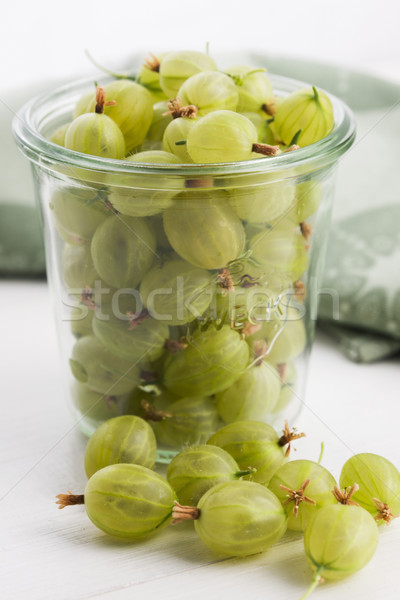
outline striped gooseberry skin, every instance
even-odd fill
[[[78,339],[73,348],[70,363],[70,367],[75,379],[81,383],[87,384],[90,389],[109,395],[119,395],[127,393],[133,390],[139,384],[139,368],[131,361],[122,359],[121,357],[116,355],[105,346],[94,335],[89,335]]]
[[[327,505],[336,504],[336,500],[332,493],[336,481],[329,471],[319,464],[309,460],[295,460],[284,464],[276,471],[268,484],[268,488],[275,494],[282,503],[288,502],[288,492],[280,487],[282,485],[294,491],[298,490],[306,480],[310,481],[305,490],[305,495],[316,503],[312,504],[306,501],[301,501],[298,506],[297,517],[294,510],[295,506],[294,502],[289,502],[283,506],[288,516],[288,529],[300,531],[304,531],[306,527],[313,517],[316,511]]]
[[[96,190],[84,189],[69,187],[56,190],[53,194],[49,205],[56,228],[60,236],[65,242],[73,244],[78,244],[90,242],[98,226],[100,226],[110,214],[105,208],[104,203],[97,199],[97,194]]]
[[[284,274],[292,281],[297,281],[307,269],[309,260],[305,240],[300,231],[293,230],[276,226],[275,228],[262,231],[250,239],[249,247],[252,252],[252,258],[258,263],[267,271]]]
[[[134,288],[141,280],[145,274],[150,268],[156,256],[155,252],[156,242],[154,234],[147,222],[143,219],[118,215],[114,215],[108,219],[96,230],[91,243],[91,252],[94,265],[101,278],[113,288]]]
[[[322,139],[330,133],[334,125],[333,107],[329,98],[326,94],[321,91],[314,88],[297,90],[284,99],[278,106],[274,116],[273,127],[277,138],[288,146],[296,134],[301,130],[296,143],[302,146],[306,146]]]
[[[89,478],[97,471],[107,466],[118,463],[138,464],[151,469],[155,463],[157,451],[157,445],[155,436],[149,424],[139,417],[132,415],[124,415],[110,419],[101,425],[90,438],[86,447],[84,462],[86,474]]]
[[[225,267],[229,261],[236,259],[243,252],[245,245],[245,234],[243,226],[239,218],[230,207],[227,194],[223,191],[218,191],[214,193],[194,191],[190,193],[186,192],[178,194],[174,199],[173,205],[164,212],[163,220],[165,232],[172,247],[182,258],[195,266],[206,269],[217,269]]]
[[[198,504],[200,512],[200,517],[194,521],[195,530],[201,539],[209,548],[215,552],[230,556],[246,556],[265,551],[284,535],[287,525],[287,516],[280,503],[274,494],[259,484],[247,481],[231,481],[214,486],[203,495]]]
[[[267,363],[261,363],[260,365],[256,365],[242,373],[232,386],[220,392],[216,396],[216,405],[218,413],[226,423],[230,423],[249,419],[262,420],[273,411],[278,401],[281,389],[281,383],[278,371],[273,367]]]
[[[184,106],[193,105],[198,108],[197,116],[203,116],[213,111],[222,109],[235,111],[238,103],[238,91],[232,79],[225,74],[217,71],[205,71],[194,75],[185,81],[179,90],[178,96]]]
[[[239,467],[234,459],[226,452],[222,449],[211,445],[200,445],[187,448],[174,457],[170,463],[167,470],[167,480],[175,491],[181,504],[196,506],[203,495],[212,487],[218,484],[237,479],[241,474]]]
[[[199,119],[189,132],[187,138],[187,150],[194,163],[220,163],[248,160],[252,157],[253,144],[257,142],[258,136],[256,128],[251,121],[241,114],[227,110],[219,110],[210,113]]]
[[[325,579],[338,580],[355,573],[366,565],[372,557],[376,549],[378,541],[378,528],[371,515],[361,507],[339,504],[335,504],[320,508],[305,529],[304,540],[304,545],[306,556],[312,568]]]
[[[62,266],[63,278],[65,285],[69,288],[77,288],[83,290],[87,287],[92,288],[94,283],[99,277],[96,271],[91,257],[90,244],[65,244],[63,249],[62,258]]]
[[[93,113],[84,113],[75,119],[70,125],[66,131],[64,145],[68,149],[87,154],[104,158],[121,159],[126,155],[126,149],[124,137],[118,126],[111,118],[104,114]]]
[[[214,60],[210,56],[205,53],[194,51],[178,51],[174,52],[169,52],[162,58],[159,71],[159,83],[162,90],[168,98],[175,98],[181,86],[188,78],[197,73],[204,71],[217,71],[217,67]]]
[[[170,521],[174,502],[176,498],[174,491],[165,479],[158,474],[143,466],[123,463],[108,466],[96,472],[89,480],[86,486],[84,494],[85,505],[88,516],[96,527],[110,535],[131,540],[140,539],[152,534],[168,525]]]
[[[392,514],[392,518],[400,515],[400,474],[398,470],[390,461],[383,457],[372,453],[360,453],[350,458],[343,466],[340,476],[340,486],[344,488],[350,486],[355,482],[359,485],[359,489],[353,494],[352,499],[356,501],[376,519],[381,525],[383,522],[383,516],[374,500],[375,499],[387,505]],[[389,523],[390,519],[385,522]]]
[[[157,320],[164,321],[169,325],[182,325],[198,319],[208,309],[213,297],[212,275],[208,271],[196,267],[182,260],[171,260],[155,267],[145,275],[141,283],[140,290],[141,297],[149,313]]]
[[[237,188],[231,191],[229,197],[230,204],[239,217],[247,222],[261,224],[270,223],[282,219],[289,210],[295,201],[295,186],[290,182],[277,182],[245,188]]]
[[[199,395],[209,396],[227,388],[234,383],[247,366],[249,359],[249,347],[239,334],[225,324],[220,330],[216,330],[212,325],[205,331],[196,331],[193,335],[186,348],[168,357],[165,365],[163,382],[166,388],[175,393],[182,396]]]
[[[130,152],[143,141],[151,124],[153,113],[153,102],[150,92],[143,86],[135,82],[124,79],[120,79],[107,84],[104,88],[106,101],[115,101],[114,105],[105,105],[104,110],[104,114],[109,118],[118,126],[124,137],[126,148],[125,154]],[[90,112],[95,109],[95,100],[93,99],[88,106],[87,111]]]
[[[226,69],[225,72],[232,76],[236,84],[239,96],[237,111],[242,113],[247,111],[257,113],[261,112],[266,120],[268,116],[262,109],[263,106],[273,102],[274,98],[272,86],[264,71],[255,67],[243,65],[236,65]]]
[[[204,443],[219,425],[218,415],[213,401],[210,398],[193,396],[189,397],[180,398],[170,403],[160,400],[155,399],[153,405],[156,410],[160,409],[168,414],[165,418],[159,421],[149,420],[158,442],[167,446],[178,449],[189,445]]]
[[[188,152],[186,144],[179,144],[175,143],[186,139],[190,130],[194,126],[198,119],[192,118],[180,117],[172,120],[165,129],[162,140],[162,150],[174,154],[182,163],[189,164],[194,163]]]
[[[245,469],[250,465],[257,470],[252,476],[253,481],[261,483],[268,483],[272,476],[285,461],[285,451],[283,447],[279,446],[279,437],[274,428],[267,424],[259,421],[248,420],[231,423],[223,427],[210,437],[207,443],[213,445],[220,447],[229,453],[236,461],[241,469]]]

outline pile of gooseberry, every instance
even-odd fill
[[[130,413],[147,419],[164,451],[170,453],[188,444],[202,444],[223,425],[248,420],[275,422],[293,401],[296,378],[295,360],[307,349],[305,290],[312,229],[308,221],[316,212],[323,196],[323,185],[318,176],[295,174],[279,181],[259,178],[250,185],[218,185],[208,178],[185,177],[185,169],[219,163],[268,161],[287,152],[295,153],[329,135],[335,126],[330,98],[317,88],[301,89],[285,97],[274,90],[265,69],[252,65],[233,65],[221,71],[208,53],[177,50],[148,58],[136,75],[111,73],[113,80],[103,86],[97,84],[78,100],[68,122],[52,134],[51,141],[73,152],[124,163],[126,176],[100,174],[89,182],[71,176],[68,185],[60,182],[49,202],[50,213],[62,243],[61,269],[64,287],[75,305],[70,313],[70,325],[75,341],[70,357],[73,399],[77,414],[88,423],[87,430],[93,430],[109,417]],[[144,176],[145,168],[163,168],[155,175]],[[172,186],[167,177],[179,171]]]
[[[190,446],[175,456],[169,464],[165,478],[152,470],[156,457],[156,441],[153,431],[146,421],[134,415],[126,415],[110,419],[98,428],[87,444],[85,456],[85,468],[89,479],[83,494],[59,494],[57,503],[60,507],[84,504],[89,518],[98,528],[110,535],[131,540],[138,540],[155,533],[170,524],[175,525],[184,521],[194,521],[194,529],[201,541],[213,552],[226,556],[246,556],[265,551],[282,537],[287,529],[303,532],[305,554],[314,572],[312,583],[304,598],[324,579],[341,579],[361,569],[372,557],[378,544],[378,524],[389,523],[400,513],[400,474],[394,465],[381,456],[365,453],[352,456],[344,465],[340,477],[340,489],[329,471],[320,464],[309,460],[288,460],[291,442],[305,435],[290,429],[287,422],[281,436],[268,424],[254,421],[242,421],[224,426],[204,444]]]

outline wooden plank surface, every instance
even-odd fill
[[[1,377],[0,386],[2,408],[0,424],[0,594],[3,599],[58,600],[104,598],[108,600],[145,599],[181,600],[185,598],[208,600],[264,599],[297,600],[308,586],[311,574],[303,554],[301,536],[289,534],[267,553],[244,559],[222,559],[208,550],[196,536],[190,523],[168,528],[159,535],[137,544],[121,543],[102,534],[87,520],[83,506],[58,512],[54,503],[56,494],[70,489],[75,492],[83,490],[86,480],[82,463],[85,438],[74,426],[63,398],[57,345],[47,288],[44,283],[2,282],[0,286]],[[297,444],[296,457],[318,459],[321,441],[325,442],[324,464],[337,477],[344,461],[354,452],[369,451],[382,454],[399,465],[400,453],[396,431],[400,413],[400,361],[395,359],[371,366],[355,365],[342,356],[326,337],[319,336],[313,350],[308,388],[304,408],[297,424],[308,436]],[[371,563],[360,573],[339,583],[322,585],[314,594],[315,599],[332,600],[341,597],[394,600],[399,598],[398,567],[400,548],[400,519],[390,526],[381,528],[379,548]]]

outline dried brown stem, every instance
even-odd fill
[[[276,103],[273,101],[269,103],[264,103],[261,108],[266,114],[270,116],[274,116],[276,112]]]
[[[276,367],[280,377],[282,385],[283,384],[284,384],[286,379],[287,365],[287,363],[280,363],[282,364],[278,364],[277,367]]]
[[[288,445],[286,450],[285,457],[289,456],[291,448],[291,442],[295,440],[306,436],[306,433],[297,433],[295,428],[290,429],[287,421],[285,421],[285,426],[283,430],[283,434],[279,440],[278,445],[282,447]]]
[[[105,89],[100,86],[98,86],[96,90],[96,98],[95,113],[100,114],[104,113],[104,108],[105,106],[116,105],[116,101],[114,100],[109,101],[105,102]]]
[[[359,490],[359,484],[355,483],[348,489],[346,486],[344,489],[340,489],[337,485],[333,488],[332,493],[337,501],[342,504],[348,505],[359,506],[359,503],[351,499],[355,492]]]
[[[297,280],[294,284],[294,293],[295,297],[299,302],[303,302],[307,296],[306,292],[306,288],[305,284],[301,280]]]
[[[159,72],[160,68],[160,62],[158,58],[153,54],[149,53],[148,57],[145,60],[143,64],[145,68],[155,72]]]
[[[150,317],[149,312],[145,309],[138,313],[134,313],[130,311],[129,311],[125,314],[128,316],[129,324],[128,329],[129,331],[134,329],[138,326],[145,320]]]
[[[144,415],[144,419],[157,422],[166,420],[173,417],[173,414],[167,411],[158,410],[153,407],[147,400],[143,399],[141,401],[141,405],[145,413]]]
[[[187,344],[186,338],[182,338],[179,340],[173,340],[169,339],[165,341],[164,348],[168,351],[173,354],[185,349],[188,347],[188,342]]]
[[[181,101],[179,97],[168,101],[168,108],[169,110],[162,114],[164,115],[162,116],[171,115],[173,119],[180,118],[195,118],[198,111],[198,107],[194,105],[183,106]]]
[[[57,500],[56,503],[59,509],[62,509],[68,506],[84,504],[84,494],[77,495],[73,494],[68,490],[67,494],[59,494],[56,496]]]
[[[292,502],[294,503],[293,513],[295,518],[297,517],[300,504],[304,501],[312,505],[316,505],[316,501],[309,497],[304,494],[305,490],[310,483],[310,479],[306,479],[302,484],[298,490],[293,490],[281,484],[280,483],[280,488],[288,492],[287,495],[288,499],[281,503],[284,506]]]
[[[175,525],[184,521],[189,520],[197,520],[200,516],[200,510],[196,507],[184,506],[175,501],[174,506],[172,513],[172,518],[171,525]]]
[[[216,277],[217,283],[223,290],[227,292],[231,292],[235,291],[235,288],[234,283],[232,277],[228,268],[221,268]]]
[[[86,306],[91,310],[96,310],[98,307],[94,301],[93,293],[91,288],[87,285],[85,289],[82,293],[81,296],[81,303]]]
[[[376,498],[373,498],[373,502],[378,510],[378,514],[374,517],[376,521],[384,520],[387,526],[392,520],[399,517],[399,515],[394,515],[391,510],[389,506],[385,503]]]
[[[302,234],[307,242],[312,233],[312,229],[311,225],[307,224],[306,222],[302,222],[301,224],[300,222],[300,229]]]
[[[260,366],[262,363],[267,352],[268,346],[265,340],[258,340],[254,342],[253,347],[253,351],[255,362],[255,366]]]
[[[273,146],[273,145],[258,143],[254,143],[252,147],[253,152],[261,154],[265,156],[274,156],[278,153],[279,149],[280,149],[278,145]]]
[[[248,321],[243,328],[241,332],[244,337],[245,338],[249,337],[261,329],[261,324],[254,324],[249,321]]]
[[[285,150],[284,149],[284,154],[285,153],[300,149],[300,146],[296,144],[292,144],[290,147]]]

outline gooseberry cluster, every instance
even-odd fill
[[[169,464],[165,478],[151,470],[156,456],[156,443],[152,429],[145,420],[132,414],[110,419],[99,428],[88,442],[85,455],[85,467],[89,480],[83,494],[59,494],[57,503],[61,509],[69,505],[85,504],[87,515],[98,528],[111,535],[132,540],[141,539],[167,526],[191,520],[199,537],[212,551],[228,556],[246,556],[265,551],[283,536],[287,528],[304,532],[305,554],[314,572],[313,582],[303,599],[324,579],[341,579],[361,569],[373,557],[378,541],[378,524],[385,522],[389,524],[400,510],[400,473],[390,461],[374,454],[358,454],[346,461],[340,476],[341,490],[330,472],[320,464],[309,460],[287,461],[292,441],[305,435],[290,429],[287,423],[280,437],[270,425],[253,421],[243,421],[225,426],[204,444],[191,446],[175,456]]]
[[[254,185],[234,186],[182,176],[171,185],[168,178],[180,165],[262,160],[314,143],[330,133],[334,125],[331,101],[320,89],[301,90],[285,98],[277,96],[263,68],[236,65],[221,71],[207,53],[179,51],[149,57],[135,77],[113,73],[114,81],[79,98],[69,124],[57,129],[51,140],[69,150],[146,167],[162,166],[162,172],[151,178],[128,173],[116,181],[109,175],[99,175],[97,183],[81,181],[59,186],[48,202],[55,226],[64,245],[61,258],[63,283],[74,303],[70,316],[72,333],[76,339],[69,361],[73,379],[72,393],[77,411],[90,419],[92,430],[108,417],[130,413],[148,419],[159,443],[171,449],[206,441],[220,426],[248,420],[271,421],[290,404],[297,375],[294,362],[308,345],[304,322],[306,285],[303,280],[308,269],[312,227],[307,221],[319,209],[323,187],[316,177],[294,175],[282,181],[255,179]]]

